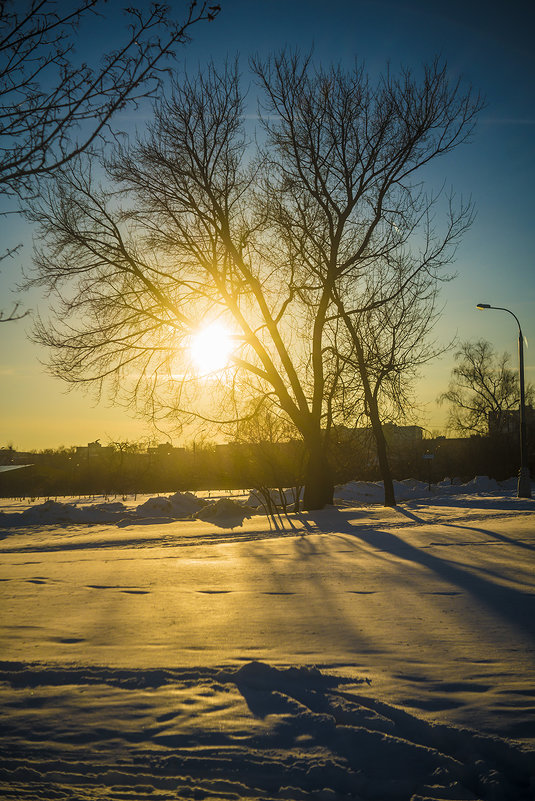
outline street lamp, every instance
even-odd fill
[[[525,403],[524,370],[523,336],[519,320],[511,310],[503,307],[495,307],[489,304],[483,303],[478,303],[477,308],[481,310],[492,309],[505,311],[513,316],[518,326],[519,334],[518,348],[519,354],[520,403],[519,411],[520,433],[520,468],[518,478],[517,497],[522,498],[531,498],[531,484],[529,468],[527,462],[527,445]]]

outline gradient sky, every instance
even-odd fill
[[[535,381],[535,227],[534,214],[535,54],[533,43],[535,13],[532,1],[497,3],[472,0],[435,3],[424,0],[221,0],[222,12],[214,23],[195,26],[193,42],[177,54],[193,69],[210,57],[216,60],[239,53],[244,74],[249,54],[264,54],[287,45],[307,50],[313,45],[316,60],[351,66],[356,58],[364,61],[371,75],[383,70],[388,60],[394,70],[401,64],[416,67],[438,54],[447,60],[451,75],[463,77],[485,96],[487,105],[481,115],[473,142],[435,164],[432,175],[436,189],[443,184],[475,202],[477,217],[458,250],[454,269],[458,276],[442,289],[443,313],[434,335],[440,343],[487,338],[501,351],[508,350],[516,367],[517,330],[514,320],[505,312],[475,310],[478,301],[508,307],[518,315],[529,345],[525,352],[527,380]],[[48,377],[40,362],[47,354],[28,340],[29,320],[0,325],[0,446],[11,443],[20,450],[84,443],[94,439],[137,439],[149,433],[143,424],[129,418],[123,410],[96,404],[77,390],[67,393],[61,381]],[[455,351],[451,351],[425,368],[417,387],[417,398],[422,408],[418,421],[433,433],[445,431],[446,410],[434,401],[447,386]],[[27,223],[12,216],[0,220],[3,249],[21,242],[25,245],[14,259],[2,262],[0,280],[1,307],[8,309],[19,272],[31,261],[31,232]],[[46,310],[46,299],[35,293],[21,300],[34,309]],[[121,123],[143,125],[142,114]],[[118,20],[97,30],[114,28]]]

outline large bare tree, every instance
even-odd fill
[[[314,401],[316,417],[320,417],[323,385],[322,349],[325,322],[334,305],[349,334],[360,379],[365,408],[373,429],[385,490],[385,504],[394,505],[395,499],[381,422],[379,385],[398,393],[400,385],[385,378],[403,374],[422,361],[422,337],[430,329],[436,283],[442,276],[442,267],[452,259],[457,241],[471,221],[471,206],[461,203],[455,207],[451,196],[441,214],[442,227],[434,227],[441,197],[423,192],[421,175],[429,162],[452,151],[470,137],[482,99],[448,79],[446,65],[436,61],[425,67],[419,79],[407,69],[396,76],[389,71],[373,86],[359,65],[349,74],[335,68],[314,70],[309,59],[283,54],[264,63],[256,61],[253,67],[265,91],[264,122],[270,148],[266,157],[270,164],[269,194],[279,198],[272,219],[299,264],[297,283],[302,280],[301,292],[316,304],[317,314],[313,334],[316,386]],[[379,342],[384,343],[384,334],[378,339],[370,328],[371,318],[392,335],[382,356],[378,351]],[[410,329],[420,331],[420,338],[410,338]]]
[[[55,319],[37,321],[36,338],[51,349],[51,371],[68,382],[110,388],[149,415],[194,415],[224,425],[254,404],[274,403],[300,434],[307,454],[304,507],[320,508],[333,500],[333,478],[327,455],[327,441],[335,403],[349,361],[340,358],[339,337],[362,349],[361,380],[372,381],[370,348],[361,344],[364,316],[407,298],[410,290],[423,301],[424,274],[433,283],[466,221],[467,210],[449,211],[443,231],[435,232],[428,221],[436,199],[425,198],[419,186],[411,186],[411,175],[434,157],[448,152],[467,137],[480,101],[448,83],[445,69],[434,63],[420,80],[406,73],[398,81],[388,75],[371,88],[362,69],[315,71],[309,60],[284,55],[253,65],[265,102],[261,120],[265,134],[250,144],[237,66],[208,70],[175,84],[173,94],[161,103],[148,136],[128,147],[120,147],[106,166],[109,185],[99,188],[82,165],[70,165],[33,209],[41,240],[33,283],[44,285],[58,297]],[[218,372],[218,381],[199,377],[188,363],[188,343],[200,326],[223,321],[235,339],[231,368]],[[208,388],[219,390],[210,409]],[[372,421],[373,399],[366,398]]]

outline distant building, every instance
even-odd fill
[[[399,446],[405,444],[414,444],[422,441],[423,437],[423,430],[420,426],[414,425],[401,426],[391,423],[386,423],[382,425],[383,432],[388,443],[394,446]]]
[[[168,443],[163,443],[148,448],[147,451],[148,454],[153,457],[160,458],[167,456],[174,456],[181,455],[185,454],[186,450],[184,447],[175,447]]]
[[[113,454],[114,450],[113,446],[102,446],[98,439],[96,441],[88,443],[88,446],[76,446],[76,455],[80,458],[84,458],[90,459],[91,457],[100,458]]]
[[[21,452],[17,451],[12,448],[2,448],[0,451],[0,465],[25,465],[29,461],[34,461],[36,455],[29,452]]]
[[[414,425],[402,426],[392,423],[383,423],[382,427],[385,438],[390,446],[395,448],[401,446],[409,444],[415,444],[421,442],[423,438],[423,430],[420,426]],[[373,431],[372,427],[360,427],[350,428],[346,426],[336,426],[333,430],[335,436],[340,442],[355,441],[361,444],[375,443]]]

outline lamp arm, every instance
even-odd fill
[[[519,335],[522,339],[523,336],[521,326],[518,317],[511,310],[504,307],[499,307],[489,306],[489,308],[498,310],[502,310],[507,312],[514,317],[515,320],[518,326],[519,331]]]

